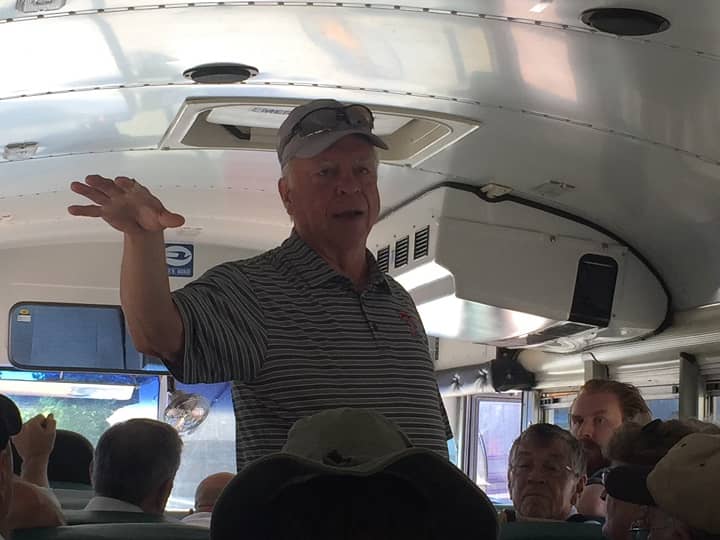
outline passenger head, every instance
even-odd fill
[[[173,485],[174,478],[180,464],[182,442],[176,430],[167,424],[149,419],[133,419],[113,425],[101,435],[95,450],[92,471],[93,486],[97,495],[115,498],[140,507],[145,513],[162,514]]]
[[[610,440],[615,430],[619,428],[623,422],[632,422],[644,424],[651,420],[651,414],[648,407],[637,388],[633,385],[610,380],[594,379],[587,382],[581,389],[571,407],[570,416],[570,430],[581,442],[586,453],[588,475],[607,465],[601,451]]]
[[[707,431],[720,432],[718,428],[710,424],[694,421],[684,421],[674,420],[666,421],[656,420],[644,426],[632,423],[625,424],[616,432],[607,447],[607,457],[611,460],[612,472],[606,475],[606,485],[607,515],[603,533],[610,540],[626,540],[633,523],[646,517],[647,509],[644,505],[634,503],[623,493],[631,482],[642,483],[647,475],[653,468],[669,451],[673,447],[685,437],[693,433]],[[626,469],[632,471],[633,475],[627,476]]]
[[[650,471],[638,467],[622,466],[611,469],[606,479],[606,489],[614,498],[633,503],[644,509],[640,527],[647,529],[651,540],[720,540],[720,514],[716,505],[717,487],[720,483],[720,435],[707,433],[692,433],[677,443]]]
[[[234,478],[234,474],[227,472],[221,472],[209,476],[202,480],[198,485],[195,492],[195,512],[212,512],[215,504],[220,495],[229,482]]]
[[[384,142],[372,133],[373,116],[369,109],[360,105],[344,105],[334,100],[317,100],[298,107],[292,111],[279,130],[278,156],[282,167],[282,175],[278,185],[282,201],[300,236],[316,249],[345,250],[365,247],[366,239],[379,214],[380,204],[377,182],[378,159],[374,147],[387,148]]]
[[[14,485],[13,460],[11,437],[19,433],[22,427],[22,419],[16,405],[8,398],[0,393],[0,533],[7,538],[9,517],[13,500]]]
[[[72,431],[57,429],[55,442],[48,464],[48,478],[50,482],[70,482],[91,485],[90,468],[93,459],[93,444],[81,434]]]
[[[498,530],[496,512],[484,493],[447,459],[431,451],[413,447],[405,435],[381,414],[357,409],[337,409],[322,412],[297,422],[290,431],[282,452],[259,459],[242,470],[228,485],[215,506],[211,527],[211,540],[229,540],[241,537],[247,540],[411,540],[430,540],[454,538],[496,539]]]
[[[581,445],[571,433],[555,425],[542,423],[532,425],[521,434],[512,445],[509,457],[508,480],[510,495],[516,511],[520,517],[559,520],[565,520],[571,515],[573,508],[584,488],[587,478],[585,474],[585,457]]]

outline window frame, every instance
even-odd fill
[[[462,462],[464,472],[475,482],[478,470],[477,464],[478,454],[479,428],[479,412],[480,402],[494,402],[519,403],[521,408],[520,421],[518,425],[519,433],[523,431],[523,422],[526,417],[525,410],[527,403],[523,398],[523,393],[512,393],[504,394],[500,393],[492,394],[482,393],[466,396],[465,400],[467,413],[465,419],[465,425],[463,441]],[[487,454],[485,454],[486,470],[487,468]],[[484,491],[486,490],[481,486]]]

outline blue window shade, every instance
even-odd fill
[[[75,368],[117,369],[123,367],[124,347],[124,326],[122,311],[116,307],[69,306],[59,305],[25,305],[15,307],[11,316],[11,348],[13,361],[20,366],[39,367],[52,367],[72,364]],[[24,316],[25,311],[30,313]]]
[[[145,355],[137,351],[127,330],[122,310],[117,306],[102,306],[23,303],[13,307],[10,314],[9,358],[13,364],[24,369],[89,370],[101,372],[126,371],[165,374],[168,370],[159,359]]]

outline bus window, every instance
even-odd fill
[[[564,407],[562,408],[554,408],[548,410],[548,423],[551,423],[568,430],[570,429],[569,416],[570,407]]]
[[[679,403],[678,398],[667,398],[665,399],[650,399],[646,400],[653,417],[664,420],[674,419],[678,419]],[[558,408],[547,408],[545,411],[546,422],[554,424],[565,429],[570,429],[569,418],[570,407],[562,407]]]
[[[82,434],[95,445],[103,432],[111,425],[132,418],[143,417],[157,420],[160,388],[160,382],[157,376],[59,372],[33,372],[4,369],[0,371],[0,393],[7,395],[16,403],[25,422],[36,415],[53,413],[59,429],[71,430]]]
[[[447,441],[449,460],[457,466],[459,466],[458,449],[457,443],[454,437]]]
[[[668,398],[666,399],[654,399],[646,400],[652,414],[653,419],[659,419],[664,420],[677,419],[679,416],[679,398]]]
[[[473,433],[474,449],[474,455],[471,459],[472,475],[476,482],[487,494],[493,500],[500,503],[509,503],[509,495],[507,485],[507,472],[509,452],[513,442],[520,435],[522,404],[520,398],[495,398],[484,396],[474,396],[472,402],[471,433]]]
[[[236,472],[235,427],[235,417],[232,404],[231,383],[205,384],[187,385],[175,382],[176,390],[191,394],[199,394],[205,398],[210,407],[210,412],[202,423],[195,429],[186,433],[180,430],[183,446],[181,465],[175,477],[174,487],[167,505],[167,510],[186,511],[194,507],[194,493],[199,482],[211,474],[219,472]]]

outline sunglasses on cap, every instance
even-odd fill
[[[364,105],[352,104],[342,107],[329,107],[317,109],[308,113],[298,121],[284,140],[286,145],[294,136],[307,137],[340,129],[355,129],[360,128],[371,132],[374,126],[374,118],[372,112]]]

